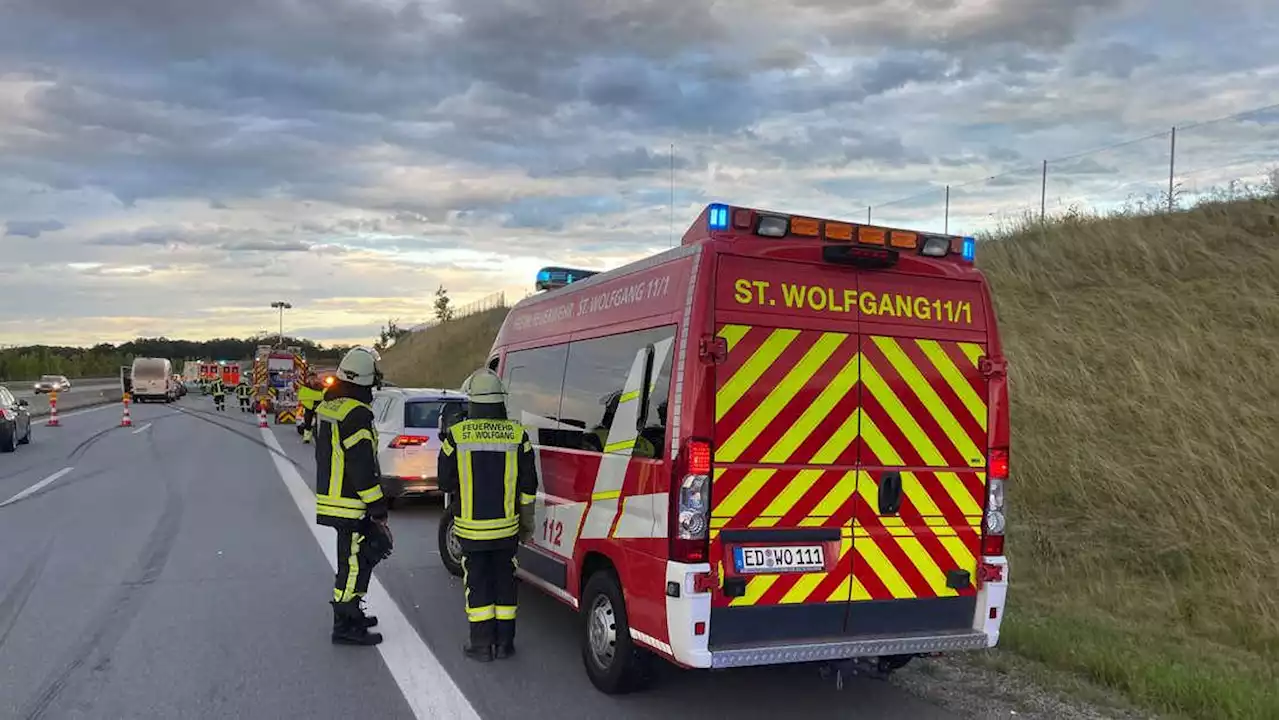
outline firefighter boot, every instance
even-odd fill
[[[515,620],[497,620],[497,641],[494,647],[494,654],[496,659],[506,659],[514,656],[516,651],[514,643]]]
[[[494,646],[494,657],[500,660],[509,658],[515,655],[516,649],[513,641],[506,641],[508,642],[498,644]]]
[[[358,614],[357,623],[367,628],[378,625],[378,619],[376,615],[368,615],[365,611],[363,598],[357,598],[356,611]]]
[[[470,622],[470,637],[463,647],[463,653],[468,659],[479,662],[492,662],[494,658],[492,619],[488,621],[476,622]]]
[[[381,643],[383,636],[379,633],[371,633],[364,624],[357,600],[347,602],[331,602],[334,609],[334,621],[331,640],[334,644],[365,646],[372,646]]]

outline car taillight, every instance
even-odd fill
[[[0,419],[6,420],[6,421],[15,419],[17,414],[7,409],[0,408]]]
[[[428,442],[429,438],[424,436],[408,435],[397,435],[391,442],[388,447],[390,448],[397,449],[413,446],[419,446]]]
[[[695,563],[706,562],[708,558],[708,536],[711,481],[711,448],[709,442],[702,440],[690,440],[684,447],[682,462],[676,462],[678,482],[673,499],[670,534],[672,559],[678,562]]]
[[[1004,554],[1004,537],[1006,524],[1005,503],[1005,486],[1009,473],[1009,454],[1007,449],[992,449],[988,459],[988,470],[980,552],[985,556],[999,556]]]

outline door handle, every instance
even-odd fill
[[[902,481],[900,472],[886,472],[881,475],[879,484],[878,501],[880,515],[896,515],[900,510],[902,499]]]

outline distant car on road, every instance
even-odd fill
[[[71,383],[65,376],[59,375],[44,375],[33,385],[33,391],[37,394],[56,392],[64,392],[71,390]]]
[[[0,452],[13,452],[18,444],[28,444],[31,440],[31,426],[28,402],[24,399],[17,399],[5,386],[0,386]]]
[[[393,501],[403,497],[426,495],[438,491],[436,470],[440,441],[438,437],[439,419],[443,411],[449,417],[466,409],[466,396],[456,391],[435,389],[385,388],[374,392],[373,408],[375,420],[377,456],[384,495]]]

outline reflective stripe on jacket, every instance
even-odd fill
[[[519,533],[520,507],[534,503],[537,487],[537,477],[532,445],[522,426],[518,422],[502,419],[470,419],[455,424],[445,433],[438,460],[438,487],[447,492],[456,493],[459,501],[455,521],[455,532],[460,539],[470,541],[500,541],[515,537]]]
[[[364,515],[381,516],[386,515],[386,504],[379,481],[377,470],[372,410],[369,405],[350,397],[337,397],[321,402],[316,411],[317,430],[316,435],[316,507],[318,524],[355,529]]]

